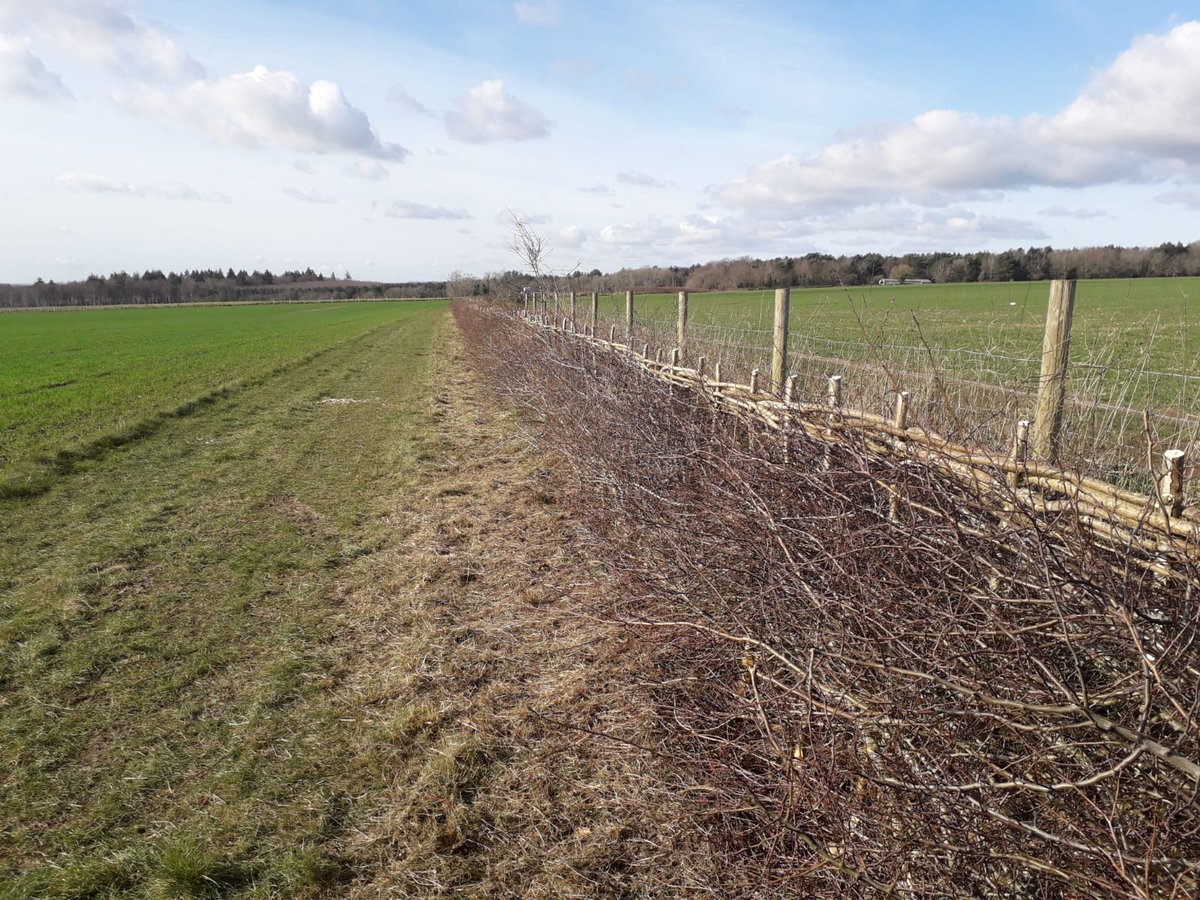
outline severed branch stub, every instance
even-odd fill
[[[1186,457],[1186,451],[1179,449],[1169,449],[1163,453],[1164,472],[1159,481],[1159,491],[1162,502],[1168,513],[1172,517],[1178,517],[1183,513],[1185,490],[1184,472]]]

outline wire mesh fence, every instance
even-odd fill
[[[848,294],[822,306],[793,305],[789,323],[787,363],[800,399],[822,399],[829,375],[842,374],[845,403],[886,415],[901,390],[911,394],[911,420],[952,440],[1000,450],[1012,442],[1016,421],[1033,416],[1040,384],[1044,310],[1030,285],[1027,302],[975,310],[933,307],[917,311],[893,304],[871,304]],[[1193,475],[1200,450],[1200,374],[1192,369],[1200,349],[1186,310],[1165,326],[1161,314],[1123,318],[1114,311],[1082,317],[1073,330],[1058,457],[1063,466],[1141,491],[1149,490],[1156,474],[1155,462],[1168,447],[1189,451]],[[681,350],[684,361],[704,357],[710,367],[720,363],[727,377],[747,382],[751,369],[769,370],[772,357],[772,292],[758,292],[725,299],[717,295],[692,295]],[[596,332],[666,356],[681,341],[675,295],[636,295],[630,330],[624,294],[596,297]],[[578,328],[592,328],[590,296],[576,298],[574,321]],[[571,317],[566,295],[545,301],[548,315]]]

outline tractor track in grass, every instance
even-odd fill
[[[367,332],[282,363],[265,372],[223,384],[197,395],[169,408],[156,411],[120,429],[103,434],[76,446],[62,448],[55,452],[39,454],[33,461],[36,465],[36,471],[13,474],[0,473],[0,500],[36,497],[46,492],[58,477],[70,474],[82,463],[101,459],[109,453],[152,436],[168,421],[187,417],[248,390],[261,386],[276,378],[303,368],[329,354],[361,343],[389,323],[385,323]],[[51,387],[64,387],[78,382],[71,380]]]
[[[39,496],[0,502],[7,526],[0,538],[0,723],[0,897],[142,896],[352,897],[647,896],[667,878],[684,893],[701,878],[705,860],[658,771],[642,682],[644,651],[587,613],[611,589],[603,570],[575,549],[572,522],[555,503],[555,475],[483,389],[444,310],[432,309],[380,328],[160,427],[145,438],[79,467]],[[327,398],[370,399],[370,403],[322,403]]]

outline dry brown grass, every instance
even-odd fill
[[[406,537],[371,569],[369,580],[346,586],[357,664],[346,686],[347,704],[363,707],[362,728],[370,730],[391,784],[346,852],[360,873],[348,896],[565,897],[657,896],[702,893],[708,878],[704,850],[683,823],[670,775],[657,762],[644,675],[648,654],[615,627],[586,614],[614,587],[601,568],[575,548],[576,522],[556,503],[557,475],[486,394],[459,347],[445,369],[433,409],[438,422],[421,452],[429,477],[414,489],[414,503],[395,510],[392,524]]]

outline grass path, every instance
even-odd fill
[[[186,418],[167,420],[153,435],[79,468],[38,497],[0,502],[0,809],[0,896],[486,896],[518,890],[541,896],[622,894],[681,837],[638,810],[638,788],[651,762],[626,744],[585,745],[563,719],[636,737],[635,693],[592,684],[596,667],[635,680],[636,654],[622,655],[612,634],[569,613],[599,574],[572,553],[535,458],[469,375],[445,308],[429,306]]]

